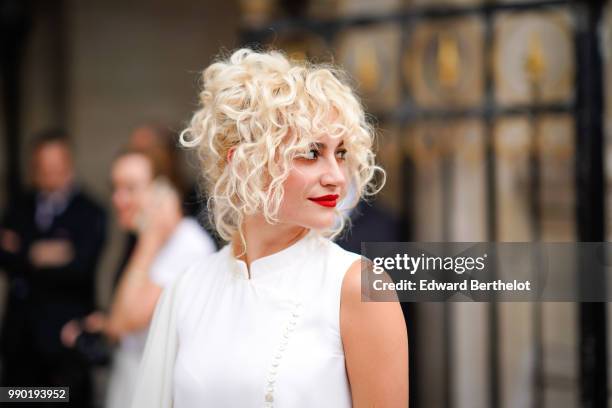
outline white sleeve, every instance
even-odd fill
[[[168,285],[190,266],[207,255],[214,253],[216,248],[213,240],[197,222],[187,216],[179,225],[176,231],[164,246],[155,259],[151,267],[149,274],[152,281],[160,287],[165,287]]]
[[[171,408],[173,404],[173,382],[175,361],[178,348],[178,338],[176,317],[178,304],[178,293],[180,293],[181,282],[185,281],[185,273],[163,291],[156,307],[148,335],[147,340],[136,383],[136,387],[131,408]]]

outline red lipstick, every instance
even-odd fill
[[[327,195],[319,197],[312,198],[308,198],[309,200],[318,204],[322,206],[332,208],[336,206],[339,195],[335,194],[333,195]]]

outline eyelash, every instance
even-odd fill
[[[320,154],[319,150],[315,149],[310,149],[306,155],[304,155],[304,158],[308,160],[315,160]],[[338,150],[335,155],[341,154],[340,160],[345,160],[346,158],[347,150],[345,149],[341,149],[343,150]],[[313,155],[313,157],[310,157],[311,152]]]

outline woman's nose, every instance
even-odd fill
[[[340,161],[339,163],[335,156],[326,160],[324,175],[322,175],[321,182],[324,186],[332,186],[343,187],[346,181],[346,178]]]

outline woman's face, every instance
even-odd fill
[[[111,177],[113,190],[112,197],[112,202],[116,212],[119,224],[123,229],[132,230],[136,229],[137,217],[143,207],[147,193],[152,181],[152,169],[149,160],[144,156],[137,154],[130,154],[121,157],[114,162],[111,172]]]
[[[345,157],[346,151],[343,145],[342,139],[323,136],[301,157],[294,159],[293,166],[284,185],[284,197],[279,212],[279,219],[281,223],[287,223],[311,229],[320,230],[332,227],[336,218],[335,208],[346,192],[348,173]]]

